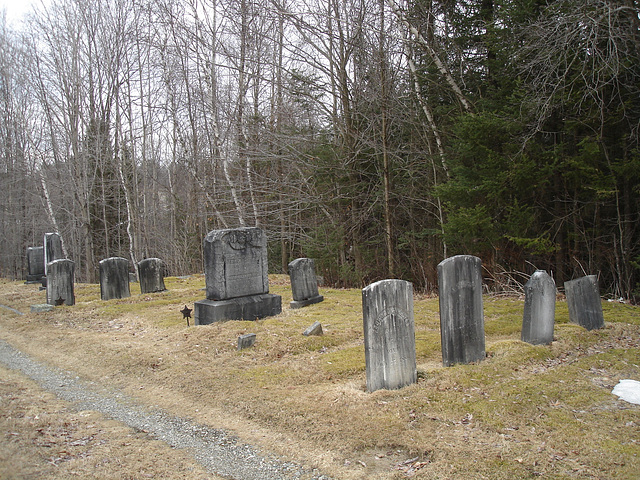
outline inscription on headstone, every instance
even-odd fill
[[[227,320],[255,320],[267,316],[276,315],[281,312],[281,296],[269,294],[268,277],[267,246],[266,236],[261,229],[254,227],[211,231],[204,239],[204,262],[206,289],[206,299],[194,303],[194,324],[201,325]]]
[[[160,292],[167,290],[164,283],[164,278],[166,270],[166,265],[160,258],[147,258],[138,263],[139,280],[141,292],[142,294]]]
[[[444,260],[438,266],[439,296],[442,353],[444,366],[449,366],[459,363],[469,363],[483,360],[486,356],[482,294],[481,260],[475,256],[459,255]]]
[[[569,318],[571,322],[580,325],[588,330],[604,328],[604,322],[602,306],[599,290],[598,280],[595,275],[589,275],[584,277],[564,283],[565,291],[569,313]]]
[[[74,284],[75,263],[67,259],[58,259],[48,264],[47,271],[48,271],[46,292],[47,304],[52,305],[75,305]]]
[[[288,263],[288,269],[291,282],[293,300],[290,304],[290,308],[295,309],[324,301],[324,297],[319,295],[314,260],[309,258],[299,258]]]
[[[522,341],[530,343],[535,345],[540,344],[548,344],[553,341],[555,314],[556,290],[556,286],[554,281],[546,272],[538,270],[533,274],[525,285],[524,289],[525,293],[525,299],[521,337]]]
[[[44,233],[44,263],[45,275],[47,275],[48,269],[48,264],[55,260],[64,258],[64,253],[63,253],[61,237],[56,233]]]
[[[39,283],[42,278],[45,274],[44,255],[44,247],[27,247],[27,259],[28,273],[26,279],[27,283]]]
[[[413,307],[413,289],[411,283],[401,280],[382,280],[366,287],[362,293],[367,390],[371,392],[382,389],[398,389],[417,382],[417,377]]]
[[[101,300],[117,299],[130,297],[129,276],[129,263],[127,259],[120,257],[110,257],[99,262]]]

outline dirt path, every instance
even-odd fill
[[[303,479],[326,479],[330,478],[315,472],[306,471],[294,464],[261,454],[257,449],[241,443],[223,431],[196,424],[186,419],[171,416],[159,409],[137,403],[121,393],[91,382],[85,382],[71,372],[64,372],[50,367],[33,359],[0,339],[0,364],[8,369],[21,373],[32,380],[43,389],[54,394],[60,399],[71,404],[75,412],[96,412],[125,424],[139,433],[147,434],[150,439],[158,439],[173,448],[184,450],[211,474],[227,478],[248,480]],[[130,472],[128,478],[146,478],[137,476],[135,472]],[[5,416],[4,407],[0,407],[0,414]],[[183,478],[181,474],[168,478]]]

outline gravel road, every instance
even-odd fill
[[[242,443],[224,431],[197,424],[187,419],[171,416],[159,409],[143,405],[119,392],[110,391],[100,385],[82,380],[71,372],[66,372],[46,365],[23,353],[4,341],[0,339],[0,363],[29,377],[46,390],[54,393],[63,400],[70,402],[79,410],[94,410],[136,429],[141,430],[173,447],[185,449],[202,465],[212,473],[226,478],[242,480],[277,480],[302,479],[329,480],[330,477],[321,474],[315,470],[303,469],[301,466],[262,454],[254,447]]]

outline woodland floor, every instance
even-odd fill
[[[283,314],[255,322],[229,322],[188,328],[179,310],[204,297],[204,277],[196,274],[187,278],[167,278],[167,292],[143,295],[134,283],[130,299],[100,301],[98,285],[76,284],[76,306],[61,306],[48,313],[30,313],[30,305],[44,303],[46,295],[35,286],[0,279],[0,304],[24,313],[0,308],[0,338],[36,360],[98,386],[120,392],[138,403],[213,429],[221,429],[264,452],[337,479],[390,479],[523,478],[636,479],[640,470],[640,406],[629,404],[610,393],[621,378],[640,380],[640,307],[604,301],[605,328],[591,332],[569,323],[566,302],[557,298],[555,340],[549,346],[533,346],[520,341],[523,298],[484,296],[487,359],[475,365],[441,366],[438,299],[417,296],[414,303],[419,383],[396,391],[366,392],[360,290],[320,289],[326,301],[300,310],[290,310],[291,289],[286,276],[270,276],[271,293],[282,295]],[[132,428],[93,410],[83,410],[43,389],[21,373],[0,366],[0,478],[10,478],[130,478],[213,478],[188,450],[175,449],[142,430]],[[237,352],[237,336],[256,332],[258,340],[253,348]],[[323,337],[305,337],[301,333],[316,320],[323,324]]]

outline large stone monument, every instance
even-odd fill
[[[142,294],[160,292],[167,290],[164,283],[164,278],[166,270],[166,265],[160,258],[148,258],[138,262],[138,268],[140,288]]]
[[[74,284],[75,263],[68,259],[58,259],[49,263],[47,267],[47,285],[46,290],[47,304],[52,305],[75,305]]]
[[[44,247],[27,247],[27,261],[28,273],[26,279],[26,283],[39,283],[45,275],[44,254]]]
[[[588,330],[604,328],[604,322],[602,306],[597,277],[594,275],[590,275],[564,283],[565,291],[568,306],[570,322],[580,325]]]
[[[301,308],[313,304],[324,301],[324,296],[319,295],[314,260],[309,258],[299,258],[288,263],[288,269],[291,282],[293,300],[290,304],[290,308],[295,309]]]
[[[226,320],[253,320],[281,313],[281,299],[279,295],[269,294],[268,276],[267,245],[266,236],[260,228],[254,227],[243,227],[245,228],[217,230],[212,231],[204,238],[204,260],[206,291],[206,299],[194,303],[194,324],[203,325]]]
[[[398,389],[417,382],[413,304],[413,289],[411,283],[401,280],[383,280],[372,284],[363,289],[362,294],[365,352],[367,390],[371,392],[381,389]]]
[[[44,233],[44,261],[45,277],[47,274],[47,265],[55,260],[64,258],[64,253],[63,253],[61,237],[56,233]]]
[[[110,257],[99,262],[101,300],[117,299],[130,297],[129,276],[129,263],[127,259],[120,257]]]
[[[482,293],[481,260],[475,256],[465,255],[458,255],[444,260],[438,266],[439,298],[443,365],[448,366],[460,363],[469,363],[483,360],[486,356],[485,345],[484,323]]]
[[[521,340],[535,345],[540,344],[550,344],[553,340],[555,316],[556,286],[554,280],[544,271],[538,270],[533,274],[525,285],[524,289],[525,293],[525,299]]]

